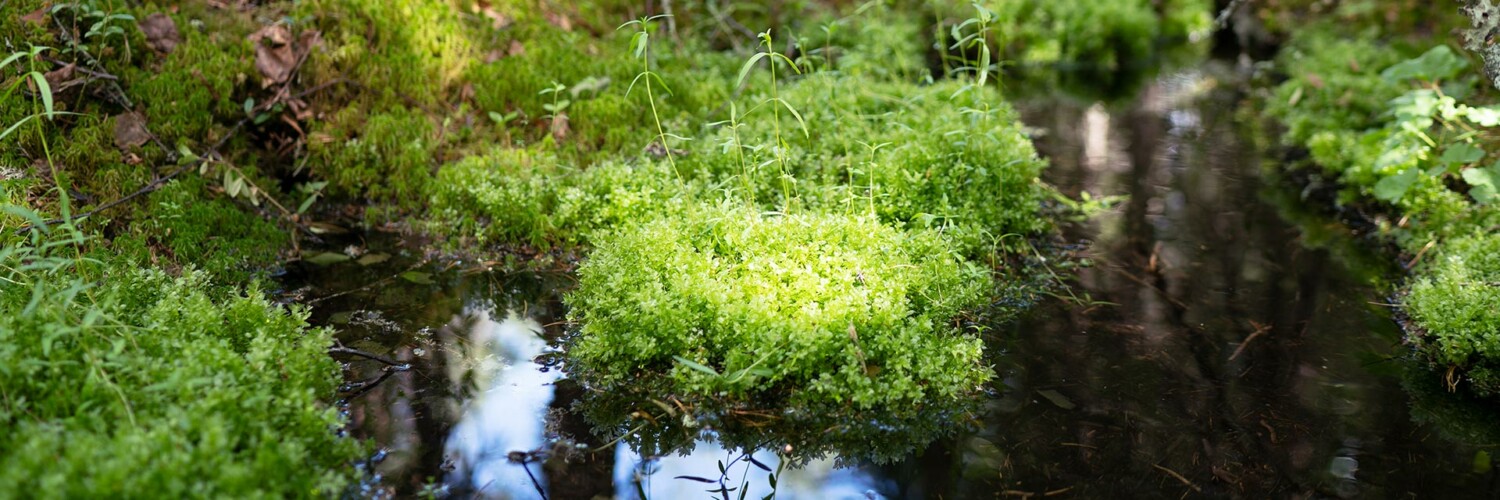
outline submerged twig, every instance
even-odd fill
[[[1272,325],[1264,325],[1254,321],[1250,321],[1255,330],[1242,341],[1228,359],[1231,361],[1237,358],[1244,350],[1251,341],[1267,333],[1270,329]]]
[[[382,363],[391,367],[390,371],[407,371],[412,366],[408,363],[402,363],[386,357],[360,350],[350,348],[339,345],[329,348],[328,352],[330,355],[341,354],[351,355],[364,358]]]
[[[1164,472],[1194,490],[1195,492],[1202,493],[1202,489],[1187,478],[1173,470],[1156,464],[1152,464],[1153,467]]]

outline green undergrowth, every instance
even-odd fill
[[[976,105],[958,82],[929,85],[881,81],[860,77],[818,75],[781,90],[781,97],[799,110],[808,127],[805,135],[797,122],[785,116],[779,125],[786,147],[776,148],[778,124],[764,106],[728,122],[700,123],[695,138],[675,160],[676,172],[665,159],[648,157],[590,165],[569,164],[553,155],[513,149],[468,158],[439,171],[435,206],[461,226],[474,226],[483,234],[504,239],[521,238],[533,244],[589,242],[590,235],[623,222],[677,214],[690,199],[738,198],[766,210],[794,209],[842,213],[874,211],[884,221],[898,226],[939,230],[970,255],[982,255],[1005,243],[1006,235],[1031,235],[1048,227],[1036,210],[1046,190],[1036,181],[1043,164],[1022,132],[1014,112],[1004,103]],[[483,225],[472,222],[475,213],[486,218]]]
[[[1484,397],[1500,395],[1500,322],[1494,312],[1500,301],[1493,283],[1500,280],[1500,261],[1491,256],[1500,246],[1493,230],[1500,217],[1495,205],[1500,178],[1500,143],[1492,130],[1500,124],[1500,106],[1495,106],[1494,90],[1484,87],[1467,54],[1447,46],[1423,45],[1370,29],[1351,37],[1347,27],[1320,25],[1297,34],[1278,62],[1287,79],[1264,96],[1265,110],[1285,125],[1282,143],[1308,152],[1307,160],[1280,167],[1308,172],[1318,181],[1339,185],[1336,205],[1368,225],[1376,237],[1396,244],[1402,261],[1414,267],[1402,305],[1410,319],[1406,338],[1419,358],[1435,369],[1432,375]]]
[[[567,298],[573,320],[582,325],[568,351],[577,364],[573,373],[601,392],[675,399],[695,410],[682,419],[704,419],[708,425],[730,425],[740,446],[767,440],[798,442],[802,452],[817,454],[835,449],[852,456],[883,434],[879,429],[819,435],[828,430],[818,426],[774,425],[775,434],[756,432],[743,415],[761,415],[775,421],[785,408],[792,422],[814,415],[839,414],[857,421],[910,422],[958,407],[977,394],[993,373],[981,362],[982,342],[973,331],[955,327],[957,318],[985,303],[990,274],[984,267],[965,260],[932,230],[901,231],[867,215],[765,215],[741,208],[717,208],[631,227],[604,239],[579,271],[579,288]],[[907,439],[899,444],[918,445],[930,435]]]
[[[28,241],[0,249],[0,450],[0,492],[28,492],[67,497],[297,497],[334,495],[353,478],[352,462],[362,454],[359,443],[336,434],[343,420],[328,402],[334,394],[339,368],[326,353],[331,331],[306,328],[304,310],[289,311],[268,302],[254,284],[243,292],[210,285],[206,274],[189,269],[177,276],[141,267],[103,251],[83,253],[84,236],[70,226],[33,231]]]

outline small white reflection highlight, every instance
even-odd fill
[[[1087,109],[1084,117],[1082,130],[1084,155],[1084,165],[1090,170],[1096,172],[1103,172],[1109,164],[1109,130],[1111,118],[1108,112],[1102,104],[1097,103]]]
[[[561,377],[556,370],[542,371],[542,366],[532,361],[549,349],[540,324],[510,311],[502,321],[494,321],[487,310],[466,311],[470,325],[467,337],[457,346],[449,365],[449,375],[456,383],[468,379],[479,391],[465,404],[462,417],[452,430],[445,446],[445,456],[452,460],[455,468],[449,475],[449,484],[456,484],[467,479],[479,498],[537,498],[536,487],[523,467],[508,460],[507,455],[514,450],[524,452],[541,448],[546,444],[544,432],[546,412],[554,396],[552,383]],[[541,462],[528,464],[531,474],[545,487]]]
[[[637,470],[649,472],[640,487],[650,499],[706,498],[718,496],[707,492],[720,486],[676,477],[691,476],[717,481],[721,476],[717,463],[722,460],[726,465],[740,456],[740,452],[729,453],[716,442],[700,439],[692,453],[685,456],[673,454],[646,464],[641,456],[625,446],[617,447],[614,471],[615,498],[625,500],[641,500],[636,485]],[[784,470],[775,489],[776,498],[785,500],[808,499],[882,499],[876,479],[867,472],[856,468],[835,468],[832,459],[813,460],[802,468]],[[773,491],[769,483],[769,473],[742,459],[730,466],[725,484],[733,489],[749,483],[744,498],[763,498]],[[776,454],[770,451],[754,452],[754,458],[774,471],[781,463]],[[729,494],[730,498],[741,498],[737,488]]]

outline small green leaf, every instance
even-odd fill
[[[367,266],[381,263],[390,259],[390,255],[385,253],[370,253],[363,256],[355,262],[362,266]]]
[[[1373,190],[1376,197],[1382,201],[1395,202],[1402,198],[1419,177],[1421,172],[1418,168],[1409,168],[1396,175],[1387,177],[1377,182]]]
[[[50,85],[46,80],[43,74],[39,72],[34,71],[29,73],[35,82],[38,88],[38,93],[42,99],[45,114],[50,118],[54,111],[53,97]]]
[[[303,260],[316,265],[325,266],[349,261],[353,259],[345,254],[337,252],[321,252],[305,258]]]
[[[1447,45],[1439,45],[1420,56],[1394,65],[1382,72],[1381,77],[1389,81],[1403,81],[1413,79],[1432,81],[1448,79],[1453,77],[1468,67],[1468,63],[1462,58],[1457,55]]]
[[[423,285],[431,285],[436,283],[432,278],[430,273],[426,273],[414,271],[407,271],[399,275],[404,280],[405,280],[414,284]]]
[[[760,52],[755,54],[743,65],[738,74],[736,81],[736,87],[742,86],[748,74],[755,64],[761,59],[767,56],[766,52]]]
[[[720,375],[717,371],[707,366],[695,362],[681,356],[674,356],[674,359],[679,363],[691,369],[702,372],[709,375],[717,377]]]
[[[1467,164],[1476,162],[1482,159],[1485,155],[1485,151],[1468,143],[1456,143],[1445,149],[1439,160],[1440,163],[1445,165],[1454,164]]]
[[[635,33],[632,40],[634,47],[634,56],[637,58],[641,58],[644,56],[649,44],[649,33],[644,30]]]
[[[1500,191],[1500,163],[1486,167],[1465,169],[1462,174],[1463,178],[1471,187],[1469,194],[1478,202],[1482,204],[1488,204],[1495,201],[1496,193]]]
[[[1057,391],[1049,389],[1037,390],[1037,393],[1055,405],[1065,410],[1071,410],[1076,408],[1076,405],[1068,398]]]

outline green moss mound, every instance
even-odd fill
[[[1500,239],[1492,235],[1480,235],[1454,240],[1446,244],[1443,256],[1412,285],[1407,301],[1407,311],[1423,331],[1421,341],[1431,345],[1428,355],[1440,366],[1463,366],[1476,394],[1487,396],[1500,395],[1500,312],[1500,247]]]
[[[179,498],[332,496],[351,480],[361,445],[337,434],[343,418],[326,402],[333,396],[340,369],[326,353],[330,331],[307,328],[302,310],[287,311],[266,301],[254,285],[241,295],[210,286],[204,273],[189,271],[179,278],[119,261],[100,262],[77,255],[66,242],[80,240],[75,236],[34,241],[57,249],[49,252],[30,244],[0,248],[0,450],[0,492],[45,492],[50,496],[80,498],[129,497],[172,497]]]
[[[596,391],[678,401],[692,409],[691,417],[721,427],[744,427],[734,439],[749,444],[773,437],[779,442],[799,442],[808,453],[833,449],[845,433],[820,436],[828,428],[811,425],[767,435],[770,428],[747,425],[743,415],[839,415],[848,422],[895,423],[959,405],[979,392],[993,374],[981,361],[982,341],[972,332],[957,327],[965,312],[983,306],[990,283],[988,270],[964,260],[933,231],[894,229],[869,216],[807,214],[761,215],[747,209],[702,209],[690,218],[661,220],[621,230],[601,241],[588,262],[579,269],[579,288],[567,298],[571,319],[582,326],[569,348],[575,376]]]

